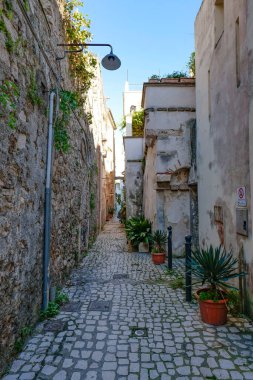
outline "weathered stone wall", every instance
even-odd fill
[[[125,171],[126,193],[126,216],[128,220],[131,217],[138,216],[142,215],[143,209],[143,145],[143,138],[139,137],[125,136],[124,139],[125,157],[126,167]]]
[[[248,274],[244,280],[246,297],[247,312],[253,316],[253,279],[252,208],[252,110],[249,106],[252,102],[252,74],[253,70],[252,53],[252,24],[253,12],[252,1],[236,0],[232,2],[224,0],[224,16],[219,38],[215,39],[214,31],[219,21],[216,17],[215,1],[204,0],[195,22],[196,68],[197,141],[198,185],[199,211],[199,237],[201,246],[216,245],[222,244],[240,260],[240,269],[245,269]],[[246,203],[238,205],[237,188],[244,186],[246,190]],[[242,220],[238,217],[240,213],[244,213]],[[246,230],[242,230],[244,221]]]
[[[144,215],[152,221],[153,230],[159,229],[167,232],[168,225],[173,227],[173,253],[179,256],[184,255],[185,235],[193,234],[195,243],[197,238],[197,211],[196,198],[190,191],[194,184],[196,188],[196,178],[194,178],[194,140],[193,127],[195,123],[195,102],[194,79],[187,78],[181,82],[177,79],[166,79],[144,83],[142,104],[145,110],[145,155],[146,163],[144,175],[143,192]],[[189,181],[191,177],[191,188]]]
[[[2,16],[7,29],[16,46],[11,53],[6,47],[7,37],[0,31],[0,84],[7,80],[14,82],[21,92],[16,101],[17,109],[15,113],[17,120],[15,130],[8,126],[8,114],[1,115],[0,120],[0,276],[0,368],[2,368],[22,328],[32,324],[37,320],[42,298],[42,260],[43,242],[45,177],[47,146],[48,118],[47,113],[49,92],[57,86],[57,75],[61,80],[61,86],[65,89],[74,90],[68,70],[68,59],[56,63],[56,56],[62,54],[62,50],[56,48],[57,43],[65,42],[62,27],[61,7],[63,2],[54,0],[48,1],[28,0],[29,8],[22,6],[23,1],[11,1],[13,8],[13,17]],[[88,243],[89,231],[96,227],[98,204],[93,211],[94,219],[90,215],[90,189],[97,187],[97,174],[93,167],[97,165],[96,147],[91,134],[83,118],[72,114],[68,129],[71,147],[69,152],[65,154],[54,151],[52,198],[52,236],[50,273],[51,285],[61,285]],[[29,93],[33,74],[36,82],[36,95],[41,101],[34,105]],[[0,7],[5,6],[0,0]]]

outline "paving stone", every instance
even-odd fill
[[[34,372],[25,372],[27,373],[23,373],[19,378],[21,380],[31,380],[35,378],[35,376],[36,376]]]
[[[42,371],[41,369],[42,374],[49,376],[53,374],[55,371],[56,373],[57,367],[52,366],[48,365],[45,365],[42,369]]]
[[[110,370],[108,371],[115,370],[117,369],[117,363],[115,362],[105,362],[102,367],[103,372],[105,370]]]
[[[105,380],[114,380],[116,376],[116,373],[111,371],[102,371],[102,379]]]
[[[229,380],[253,380],[253,361],[252,328],[246,320],[231,319],[226,326],[218,327],[205,325],[199,320],[198,305],[185,303],[183,290],[173,290],[162,282],[173,277],[164,273],[164,267],[152,265],[150,255],[125,252],[126,239],[122,230],[116,222],[109,222],[99,236],[88,256],[84,258],[79,268],[74,269],[71,275],[70,286],[64,289],[71,302],[63,308],[58,316],[44,323],[39,333],[35,332],[11,367],[10,372],[3,380],[28,380],[29,376],[43,380],[114,380],[183,379],[202,380],[208,377]],[[173,264],[178,273],[184,273],[184,259],[174,259]],[[135,337],[132,332],[136,329],[144,329],[146,337]],[[125,276],[113,280],[114,274],[129,274],[129,279]],[[95,311],[100,301],[101,311]],[[75,310],[69,313],[68,308]]]

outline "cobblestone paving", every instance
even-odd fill
[[[8,380],[20,379],[87,380],[144,380],[155,379],[159,380],[178,379],[253,379],[253,326],[245,320],[232,319],[226,326],[216,328],[202,323],[199,318],[197,304],[186,304],[182,290],[172,290],[166,281],[169,275],[165,275],[163,267],[152,265],[149,254],[129,253],[125,251],[126,242],[124,232],[116,222],[108,223],[79,269],[75,270],[64,291],[70,296],[70,302],[52,322],[47,321],[39,324],[20,355],[13,363],[9,372],[3,379]],[[142,337],[135,337],[136,327],[145,333]],[[176,263],[178,270],[183,270],[183,261],[178,259]],[[104,311],[94,311],[99,306],[104,307]],[[92,301],[110,301],[101,304]]]

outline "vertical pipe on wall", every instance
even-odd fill
[[[48,305],[48,298],[49,278],[48,274],[49,270],[50,254],[50,248],[51,226],[51,181],[52,161],[53,139],[53,126],[54,104],[54,100],[56,93],[52,91],[49,98],[49,121],[48,130],[47,153],[46,180],[45,193],[45,198],[44,221],[44,237],[43,260],[43,285],[42,310],[46,309]]]

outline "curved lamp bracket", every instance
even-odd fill
[[[84,48],[88,46],[105,46],[110,47],[111,50],[110,53],[105,56],[102,60],[102,65],[105,69],[110,70],[114,70],[118,69],[121,65],[121,62],[119,58],[113,53],[113,49],[111,45],[109,44],[89,43],[82,44],[82,43],[78,44],[72,43],[68,43],[70,44],[57,44],[57,46],[69,47],[78,48],[76,49],[72,49],[64,50],[64,54],[62,57],[58,57],[55,59],[60,60],[65,59],[66,55],[66,54],[73,53],[79,53],[83,52]]]

